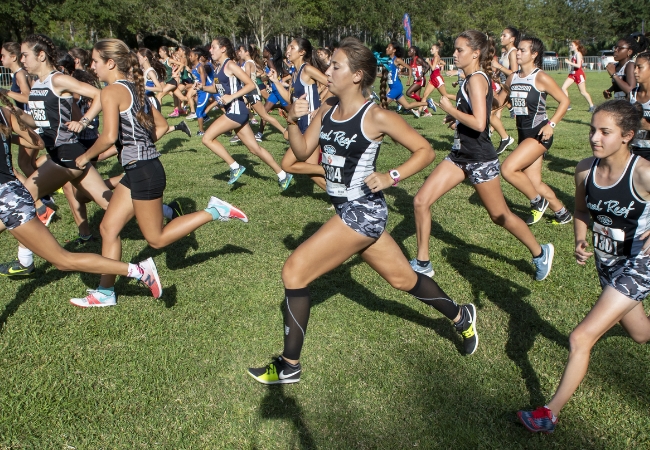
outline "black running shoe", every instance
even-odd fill
[[[565,213],[559,215],[555,214],[553,219],[551,223],[554,225],[560,225],[568,223],[572,221],[573,217],[571,213],[567,210],[565,210]]]
[[[501,154],[502,152],[506,150],[507,147],[514,143],[514,139],[510,136],[509,135],[506,139],[502,139],[498,148],[496,151],[497,154]]]
[[[176,129],[181,131],[185,133],[189,137],[193,136],[192,135],[191,131],[185,121],[183,121],[176,125]]]
[[[472,303],[460,306],[465,309],[469,317],[465,323],[459,323],[455,325],[457,332],[460,333],[463,338],[464,349],[466,355],[471,355],[476,351],[479,341],[476,325],[477,314],[475,306]]]
[[[9,277],[18,276],[28,276],[36,269],[33,263],[28,266],[23,266],[17,258],[11,262],[0,264],[0,275]]]
[[[264,368],[248,368],[248,374],[261,383],[269,385],[276,384],[285,384],[296,383],[300,381],[301,366],[299,363],[296,365],[291,365],[284,360],[281,355]]]
[[[531,225],[538,222],[542,218],[544,213],[549,205],[549,203],[546,199],[542,198],[539,202],[533,204],[531,201],[531,212],[530,216],[526,220],[526,224]]]
[[[172,210],[172,215],[171,220],[172,220],[184,215],[184,213],[180,204],[177,200],[175,200],[168,204],[168,205]]]
[[[91,233],[91,235],[85,236],[80,235],[75,239],[71,241],[66,241],[66,243],[70,243],[78,247],[86,244],[92,242],[96,241],[94,237]]]

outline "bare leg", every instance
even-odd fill
[[[326,190],[326,183],[324,177],[325,173],[323,167],[318,163],[319,155],[319,151],[314,151],[310,157],[306,161],[302,162],[297,160],[291,148],[289,148],[282,159],[281,164],[282,169],[291,174],[303,174],[307,175],[320,187],[324,190]]]
[[[202,143],[229,165],[230,165],[236,162],[227,151],[223,145],[217,140],[217,137],[227,132],[238,128],[241,125],[224,115],[220,117],[213,123],[209,126],[202,138]]]
[[[590,108],[593,107],[593,103],[590,95],[586,89],[586,82],[583,82],[578,85],[579,90],[582,95],[588,102]]]
[[[252,154],[258,157],[272,169],[277,174],[281,172],[282,170],[273,157],[268,151],[259,145],[249,124],[247,123],[236,131],[237,135]]]

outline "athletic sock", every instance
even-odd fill
[[[559,217],[566,214],[568,212],[566,208],[567,207],[561,207],[563,208],[556,212],[554,212],[554,213],[556,217]]]
[[[37,214],[40,215],[45,214],[47,210],[47,206],[44,204],[37,208],[36,209]]]
[[[425,267],[429,265],[430,263],[430,261],[429,260],[425,261],[417,259],[416,258],[417,265],[421,267]]]
[[[544,405],[544,407],[550,411],[552,416],[552,421],[555,422],[557,421],[557,416],[552,412],[548,406],[549,405]]]
[[[410,95],[410,97],[419,102],[420,100],[421,102],[421,98],[418,94],[414,93]]]
[[[33,264],[33,252],[25,247],[19,246],[18,251],[18,259],[19,261],[22,266],[27,267]]]
[[[212,215],[212,220],[214,221],[218,220],[221,216],[219,213],[219,211],[214,207],[209,207],[203,210],[207,212]]]
[[[541,251],[539,255],[535,256],[536,255],[533,255],[533,259],[535,259],[540,258],[543,254],[544,252],[543,247],[541,247]]]
[[[460,306],[445,293],[433,279],[423,274],[416,272],[417,280],[415,286],[407,292],[428,305],[434,308],[451,320],[454,320],[460,311]]]
[[[130,263],[128,265],[128,270],[127,277],[132,278],[136,278],[134,279],[140,280],[144,274],[143,271],[138,264],[134,264]]]
[[[230,164],[230,168],[233,170],[235,170],[239,169],[240,165],[235,161],[234,163]]]
[[[303,344],[310,313],[310,297],[308,288],[294,289],[285,289],[284,316],[284,349],[282,355],[286,358],[293,360],[299,360],[301,351]]]
[[[97,291],[106,296],[110,296],[114,294],[114,287],[105,287],[99,286],[97,289]]]
[[[163,214],[164,218],[168,219],[172,219],[173,215],[173,210],[168,205],[164,204],[163,205]]]
[[[281,170],[278,174],[277,172],[278,179],[281,180],[285,179],[287,176],[286,172],[283,170]]]
[[[542,199],[541,195],[538,194],[534,199],[530,200],[531,205],[535,205],[541,201],[542,201]]]

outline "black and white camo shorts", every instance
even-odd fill
[[[613,266],[607,266],[599,262],[598,258],[596,258],[596,266],[601,286],[603,289],[607,286],[611,286],[617,291],[629,298],[638,301],[643,301],[650,292],[650,256],[644,255],[639,255],[616,262]]]
[[[13,229],[32,220],[36,215],[35,205],[32,196],[20,181],[16,180],[0,185],[0,220],[5,226],[9,230]]]
[[[500,165],[498,159],[484,162],[464,162],[454,161],[449,155],[444,159],[449,161],[461,169],[469,179],[473,185],[479,184],[490,181],[500,175]]]
[[[382,193],[378,193],[365,196],[358,199],[339,204],[334,204],[337,215],[342,219],[344,223],[355,231],[367,237],[378,239],[384,231],[387,223],[388,211],[386,202]]]

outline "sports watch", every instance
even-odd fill
[[[393,169],[389,171],[389,175],[393,180],[394,181],[392,186],[396,186],[399,183],[400,179],[400,173],[395,169]]]
[[[555,128],[556,127],[556,123],[551,121],[549,121],[548,124],[549,124],[551,128]]]

